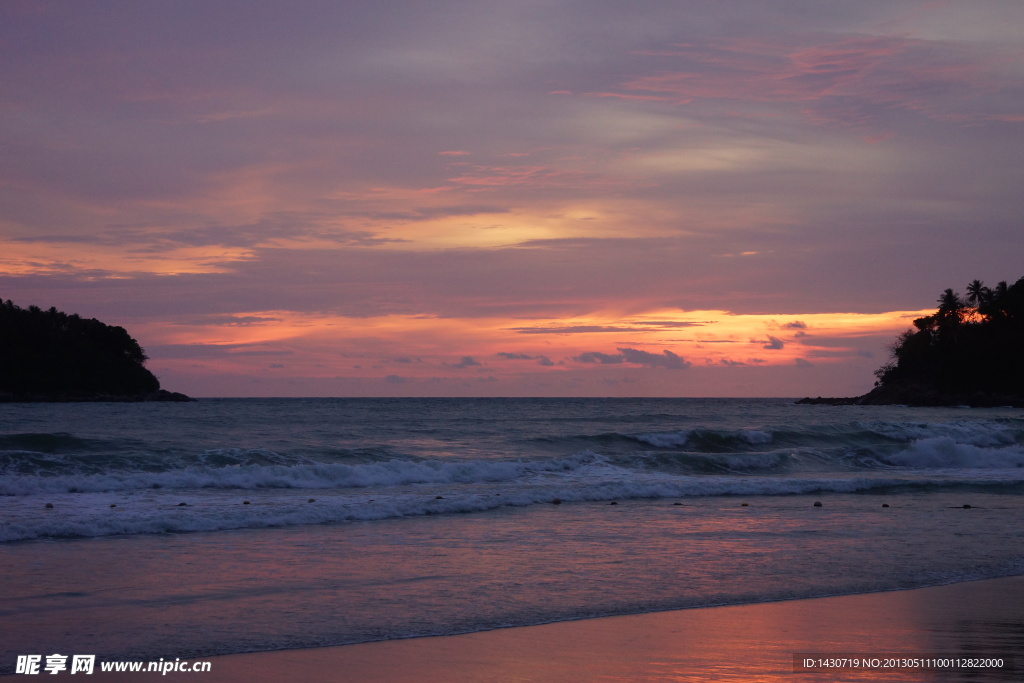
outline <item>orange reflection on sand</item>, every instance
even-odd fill
[[[869,669],[795,670],[794,661],[800,654],[865,657],[889,654],[911,658],[970,654],[980,646],[1011,658],[1020,649],[1021,637],[1006,636],[1019,626],[1020,576],[934,588],[781,602],[669,611],[504,629],[437,638],[416,638],[336,647],[236,655],[214,658],[214,671],[231,680],[272,681],[299,676],[311,680],[328,680],[341,671],[354,680],[421,681],[427,680],[638,681],[713,681],[839,683],[850,681],[1011,680],[1014,671],[949,670],[941,672],[909,668]],[[191,681],[195,674],[170,674],[166,681]]]

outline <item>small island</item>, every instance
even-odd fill
[[[965,297],[947,288],[938,300],[939,305],[935,314],[914,320],[914,327],[900,335],[891,346],[892,360],[875,372],[877,379],[875,389],[862,396],[847,398],[804,398],[797,403],[840,405],[881,405],[998,407],[1003,406],[1024,407],[1024,277],[1008,287],[1005,281],[990,289],[977,279],[967,285]]]
[[[33,305],[24,310],[12,302],[0,300],[0,402],[131,401],[194,401],[186,395],[161,389],[159,380],[144,366],[147,357],[137,341],[122,328],[105,324],[95,319],[87,319],[75,314],[67,314],[52,307],[45,311]]]

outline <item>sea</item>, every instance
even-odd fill
[[[904,589],[1024,573],[1024,410],[1008,408],[795,405],[793,399],[493,398],[342,398],[222,399],[183,403],[0,403],[0,673],[12,673],[19,654],[94,654],[104,660],[157,660],[460,633],[603,616]]]

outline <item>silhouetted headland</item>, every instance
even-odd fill
[[[76,314],[67,314],[54,308],[45,311],[33,305],[24,310],[10,301],[0,300],[0,402],[143,401],[194,401],[186,395],[161,389],[159,381],[144,365],[147,357],[137,341],[122,328],[107,325],[95,319],[85,319]]]
[[[1005,281],[990,289],[977,279],[968,285],[965,297],[948,288],[938,300],[939,306],[935,314],[914,320],[914,327],[900,335],[891,346],[891,361],[875,372],[877,379],[875,389],[862,396],[847,398],[804,398],[797,403],[840,405],[873,405],[902,404],[916,406],[1024,407],[1024,277],[1009,287]]]

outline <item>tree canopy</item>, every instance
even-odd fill
[[[33,305],[24,310],[12,302],[0,300],[0,392],[16,396],[58,396],[68,398],[104,396],[128,396],[150,394],[160,389],[160,382],[144,365],[147,357],[137,341],[121,327],[111,326],[94,319],[85,319],[76,314],[67,314],[52,307],[45,311]]]
[[[968,285],[966,298],[948,288],[939,298],[935,314],[914,320],[914,328],[903,333],[892,346],[892,361],[875,372],[879,389],[913,385],[951,396],[988,395],[994,397],[1024,398],[1024,277],[1008,287],[1005,281],[990,289],[977,279]]]

